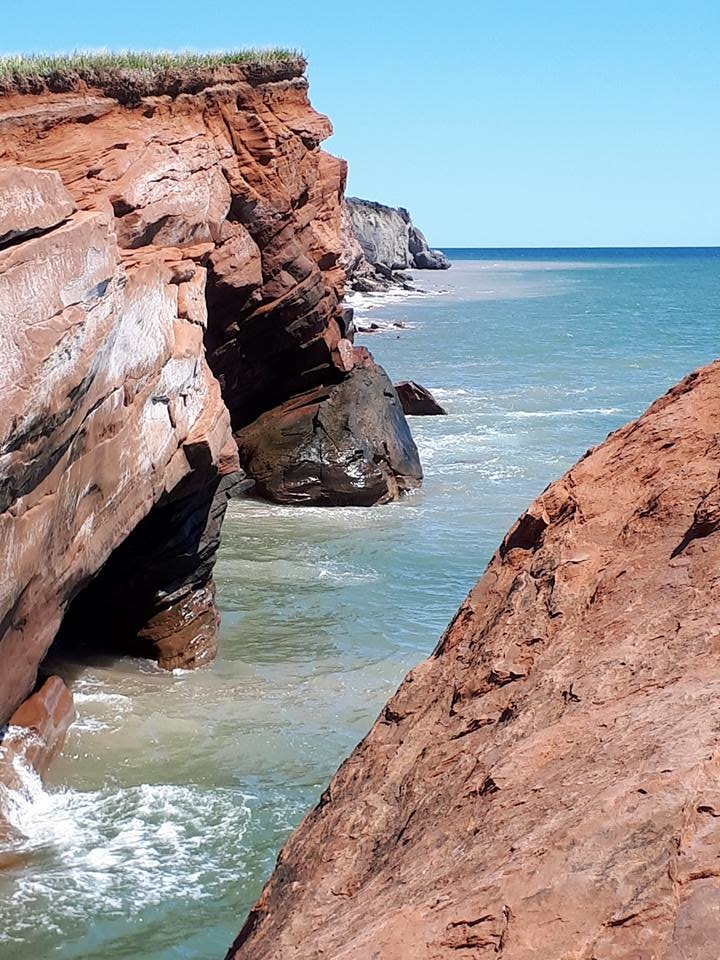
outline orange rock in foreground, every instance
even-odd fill
[[[0,783],[13,788],[18,786],[18,774],[14,766],[16,759],[36,770],[41,776],[45,774],[52,760],[62,747],[66,734],[76,715],[72,695],[61,678],[53,676],[47,679],[36,692],[23,702],[11,717],[8,725],[0,739]]]
[[[717,960],[720,939],[720,564],[720,361],[693,374],[655,403],[640,420],[618,431],[546,490],[512,528],[430,658],[410,673],[364,741],[340,769],[322,798],[283,848],[278,865],[228,956],[240,960],[309,958],[387,960],[502,956],[504,960]]]

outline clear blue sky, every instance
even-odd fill
[[[0,52],[56,51],[83,48],[217,49],[250,45],[281,45],[301,48],[310,60],[311,96],[316,107],[331,116],[337,131],[327,147],[350,161],[349,193],[407,207],[434,245],[720,245],[720,0],[474,0],[418,0],[414,2],[325,0],[123,0],[37,0],[29,4],[4,0],[0,41]]]

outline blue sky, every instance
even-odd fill
[[[30,5],[3,1],[0,52],[57,51],[78,48],[215,49],[253,45],[281,45],[301,48],[309,58],[312,103],[332,118],[336,131],[327,148],[350,161],[349,193],[406,207],[434,245],[522,246],[563,245],[720,245],[720,2],[700,0],[672,3],[665,0],[474,0],[418,0],[414,2],[263,0],[144,0],[104,3],[93,0],[36,0]]]

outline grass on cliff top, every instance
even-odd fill
[[[109,74],[127,71],[155,75],[170,71],[218,68],[237,65],[269,65],[302,59],[301,51],[277,48],[264,49],[250,49],[206,53],[191,51],[174,52],[128,51],[77,51],[70,54],[47,55],[43,54],[24,54],[0,56],[0,79],[10,81],[33,77],[49,80],[59,75]]]

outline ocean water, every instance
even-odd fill
[[[410,420],[426,472],[425,488],[402,502],[374,509],[296,510],[242,500],[230,506],[216,575],[223,617],[219,659],[206,670],[168,674],[135,660],[56,665],[72,684],[80,715],[45,787],[26,774],[24,793],[0,797],[21,835],[0,873],[0,957],[6,960],[34,957],[174,960],[221,958],[240,927],[289,831],[316,801],[333,772],[370,725],[409,667],[426,656],[514,518],[543,487],[607,434],[636,415],[684,374],[720,354],[720,250],[448,250],[454,268],[446,273],[417,273],[425,293],[353,297],[359,327],[376,329],[358,335],[395,380],[413,378],[432,389],[450,416]]]

